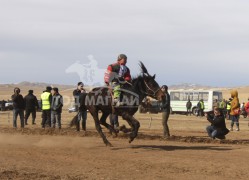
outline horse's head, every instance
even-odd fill
[[[145,94],[160,101],[162,100],[165,95],[162,91],[160,87],[156,81],[155,80],[155,75],[151,76],[148,72],[146,68],[142,62],[140,62],[140,66],[142,70],[143,78],[143,87],[144,85],[143,89],[145,89]]]

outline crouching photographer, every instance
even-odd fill
[[[207,120],[212,124],[206,128],[207,132],[209,136],[210,137],[214,139],[216,138],[221,139],[225,139],[225,135],[229,133],[229,131],[226,127],[225,120],[222,110],[222,109],[215,107],[213,112],[209,112],[205,113],[205,115],[207,118]]]

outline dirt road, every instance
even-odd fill
[[[52,135],[31,134],[26,132],[17,131],[13,133],[14,130],[1,129],[0,138],[0,162],[1,166],[0,173],[0,179],[247,179],[249,176],[248,168],[249,150],[248,145],[220,144],[218,140],[210,143],[191,143],[175,141],[165,141],[158,139],[149,140],[148,138],[142,138],[135,140],[131,145],[126,138],[115,138],[109,137],[114,147],[110,148],[105,146],[99,137],[92,136],[84,136],[83,132],[74,136],[72,131],[70,136],[56,133]]]

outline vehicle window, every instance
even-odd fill
[[[170,94],[171,100],[180,100],[180,92],[171,92]]]
[[[213,92],[213,100],[217,99],[218,101],[222,101],[222,93],[220,92]]]
[[[208,101],[208,94],[210,93],[206,92],[199,92],[199,100],[202,99],[205,101]]]
[[[195,101],[199,101],[199,93],[197,92],[193,92],[192,95],[192,100]]]

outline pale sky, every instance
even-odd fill
[[[248,79],[249,75],[248,69],[249,45],[249,1],[243,0],[156,0],[143,0],[137,1],[129,0],[28,0],[0,0],[0,63],[1,70],[0,83],[15,83],[23,81],[40,82],[45,82],[57,84],[75,84],[80,80],[77,74],[66,74],[65,69],[78,60],[83,64],[89,63],[87,56],[91,54],[98,62],[100,68],[104,69],[110,64],[115,62],[118,54],[123,53],[128,56],[128,65],[133,76],[139,73],[138,61],[143,61],[149,72],[156,75],[156,79],[160,85],[164,84],[171,85],[182,83],[193,83],[214,86],[238,86],[249,85]]]

